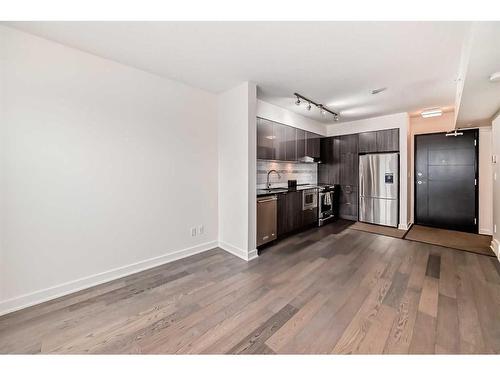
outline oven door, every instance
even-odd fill
[[[324,192],[320,193],[319,201],[320,205],[320,216],[325,217],[330,217],[333,212],[332,207],[333,209],[333,193],[331,192]]]
[[[307,210],[309,209],[316,208],[317,206],[317,191],[315,190],[304,190],[303,193],[303,210]]]

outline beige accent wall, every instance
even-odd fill
[[[409,144],[410,176],[410,200],[409,214],[411,223],[414,223],[414,149],[415,151],[414,144],[415,135],[453,131],[455,124],[455,115],[453,111],[443,113],[443,115],[438,117],[424,118],[419,115],[410,117],[410,122],[409,131],[410,137]]]

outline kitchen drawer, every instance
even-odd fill
[[[339,217],[350,220],[357,220],[358,212],[358,191],[357,187],[348,185],[343,185],[345,186],[341,186],[340,200],[339,211]]]
[[[302,222],[303,226],[308,226],[317,223],[318,219],[318,211],[317,207],[315,208],[302,211]]]

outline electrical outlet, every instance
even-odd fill
[[[201,235],[204,233],[204,227],[203,225],[199,225],[198,228],[198,234]]]
[[[196,227],[192,227],[194,228],[191,228],[191,236],[193,237],[197,235],[197,232]]]

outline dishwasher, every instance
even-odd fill
[[[274,196],[258,197],[257,200],[257,246],[259,246],[274,240],[277,238],[277,197],[275,194]]]

